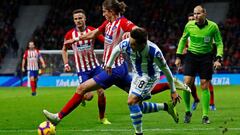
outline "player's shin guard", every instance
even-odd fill
[[[170,89],[170,87],[168,83],[157,83],[153,88],[151,92],[152,95],[162,92],[166,90]]]
[[[142,133],[142,113],[138,104],[136,105],[129,105],[130,115],[130,117],[132,121],[132,123],[136,133]]]
[[[210,82],[209,86],[210,96],[210,105],[214,105],[214,93],[213,86]]]
[[[36,81],[30,81],[30,82],[32,93],[36,93]]]
[[[103,119],[105,115],[106,102],[106,98],[103,94],[103,96],[98,96],[98,102],[99,116],[100,119]]]
[[[83,98],[83,96],[77,93],[74,94],[74,95],[63,108],[59,114],[58,114],[60,119],[61,119],[67,115],[75,109],[81,102]]]
[[[157,103],[145,102],[141,102],[143,103],[139,105],[142,112],[142,113],[146,114],[144,113],[148,113],[157,112],[161,110],[164,110],[164,106],[166,108],[163,103]]]
[[[201,98],[202,102],[203,114],[203,116],[208,116],[209,106],[210,95],[208,89],[203,89],[202,92],[202,100]]]
[[[185,110],[186,112],[190,112],[190,93],[186,91],[183,91],[183,98],[185,105]]]

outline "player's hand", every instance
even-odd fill
[[[125,32],[122,37],[122,40],[126,39],[130,37],[130,32]]]
[[[105,67],[105,70],[109,76],[110,75],[112,74],[112,68],[110,67]]]
[[[22,71],[23,72],[25,72],[25,68],[23,66]]]
[[[221,68],[221,63],[219,61],[215,61],[213,67],[214,65],[214,69],[218,69]]]
[[[70,72],[71,70],[71,66],[70,68],[69,64],[65,64],[64,67],[64,71],[66,72]]]
[[[176,91],[172,93],[171,94],[172,100],[175,105],[178,103],[180,103],[181,98],[177,92]]]
[[[44,62],[42,65],[42,68],[46,68],[46,64]]]
[[[175,63],[176,66],[179,67],[181,66],[181,59],[180,58],[176,58]]]

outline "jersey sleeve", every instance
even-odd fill
[[[177,51],[177,55],[178,54],[182,55],[183,53],[183,51],[187,42],[189,35],[188,29],[188,25],[187,23],[184,29],[184,31],[178,45]]]
[[[73,30],[71,30],[67,32],[64,37],[64,41],[72,39],[72,33],[71,35],[72,31]],[[68,49],[70,46],[70,44],[64,44]]]
[[[161,50],[157,50],[154,57],[154,61],[164,74],[166,76],[168,83],[169,81],[171,91],[172,93],[176,91],[175,84],[174,86],[173,76],[171,71],[169,67],[166,62],[165,58],[164,58],[162,53]]]
[[[106,20],[101,24],[102,25],[98,27],[98,30],[102,33],[104,33],[106,25],[108,24],[108,21]]]
[[[214,40],[217,48],[217,56],[223,57],[221,56],[223,56],[223,44],[222,39],[219,28],[218,27],[216,23],[215,28]]]
[[[122,24],[121,25],[124,32],[132,32],[130,31],[134,28],[133,27],[137,26],[135,24],[130,21],[126,19],[123,19]]]
[[[97,36],[97,38],[100,43],[104,43],[104,36],[101,34]],[[92,31],[96,29],[97,28],[91,27],[93,26],[88,26],[88,30],[89,29]]]
[[[23,59],[27,59],[28,55],[27,51],[28,52],[27,50],[24,52]]]

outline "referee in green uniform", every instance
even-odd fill
[[[179,42],[177,50],[177,57],[175,63],[177,67],[181,66],[181,60],[186,43],[189,38],[189,45],[187,53],[184,60],[184,81],[190,88],[194,83],[194,79],[196,75],[199,75],[201,84],[202,94],[201,98],[203,111],[202,118],[202,124],[209,124],[210,122],[208,115],[210,94],[209,93],[208,86],[212,78],[213,70],[213,66],[216,70],[221,67],[221,61],[223,54],[223,44],[220,32],[217,24],[211,21],[206,18],[206,10],[203,6],[199,5],[194,8],[194,13],[195,21],[189,21],[186,25],[182,36]],[[184,122],[186,123],[190,123],[192,114],[190,110],[190,93],[183,91],[183,99],[185,103],[185,112],[186,110]],[[216,56],[213,56],[213,40],[216,42],[217,52]]]

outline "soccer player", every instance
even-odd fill
[[[194,83],[191,88],[191,94],[194,99],[194,101],[192,105],[192,110],[196,110],[197,107],[199,102],[200,102],[200,100],[197,94],[197,91],[196,86]],[[214,102],[214,95],[213,86],[210,80],[209,84],[210,96],[210,110],[215,111],[213,110],[217,110],[216,109]],[[192,21],[195,20],[194,15],[193,13],[189,13],[188,16],[188,21]],[[184,54],[186,54],[188,46],[188,44],[186,48],[184,51],[185,51]]]
[[[128,104],[130,112],[130,115],[134,129],[135,129],[135,133],[139,135],[143,134],[142,127],[142,113],[148,113],[157,112],[163,110],[167,111],[173,116],[175,121],[178,122],[178,117],[175,108],[169,112],[168,107],[174,104],[161,103],[141,102],[151,97],[151,89],[154,83],[157,81],[160,74],[160,68],[166,76],[171,88],[171,97],[175,100],[173,101],[179,100],[180,103],[180,98],[177,93],[173,80],[172,74],[161,51],[157,46],[157,45],[147,40],[147,31],[141,28],[137,28],[132,30],[130,34],[130,38],[126,39],[119,43],[119,45],[114,48],[112,52],[109,60],[107,63],[105,71],[106,70],[111,76],[112,72],[112,65],[114,64],[114,60],[118,57],[120,53],[126,53],[130,59],[133,66],[133,73],[134,73],[128,98]]]
[[[120,88],[124,90],[128,91],[131,83],[132,78],[128,74],[128,67],[121,54],[116,61],[113,69],[113,73],[110,77],[104,70],[102,72],[90,79],[89,79],[78,86],[75,94],[62,109],[61,111],[55,114],[50,113],[46,110],[43,111],[45,115],[52,123],[56,125],[66,116],[78,106],[82,102],[84,94],[91,91],[102,88],[106,89],[114,84]],[[80,36],[80,40],[84,40],[93,39],[102,33],[105,33],[104,48],[103,61],[105,65],[108,60],[114,46],[116,46],[121,40],[122,35],[123,36],[124,32],[129,32],[136,26],[132,22],[128,20],[124,17],[122,15],[125,11],[126,6],[124,2],[120,2],[116,0],[105,0],[102,5],[103,15],[106,19],[101,26],[96,29],[85,34]],[[79,40],[75,39],[71,40],[66,41],[66,43],[74,43]]]
[[[80,84],[96,75],[102,71],[102,69],[98,61],[95,53],[94,52],[94,39],[91,39],[87,40],[80,40],[71,44],[64,44],[62,48],[62,56],[65,66],[64,70],[68,72],[72,69],[71,68],[68,63],[68,57],[67,48],[72,47],[74,54],[75,62],[78,78]],[[84,10],[82,9],[77,9],[73,11],[73,20],[75,24],[75,28],[72,29],[67,32],[64,39],[65,43],[69,40],[75,39],[79,39],[80,35],[87,33],[90,31],[94,30],[95,28],[90,26],[86,26],[86,15]],[[98,96],[98,100],[99,118],[101,123],[104,124],[111,124],[105,116],[106,100],[103,89],[98,89],[97,92]],[[91,100],[93,96],[92,92],[89,92],[84,95],[84,99],[82,100]],[[99,35],[97,38],[103,43],[104,39],[103,35]]]
[[[124,59],[121,53],[116,59],[112,68],[112,75],[108,75],[107,71],[103,71],[97,75],[90,79],[89,79],[78,86],[75,94],[62,109],[61,111],[55,114],[51,113],[46,110],[43,110],[44,114],[52,123],[56,125],[66,116],[71,112],[82,102],[84,94],[88,92],[96,90],[101,88],[106,89],[113,85],[113,84],[117,86],[123,90],[127,92],[129,91],[132,79],[128,72],[128,68],[127,64]],[[129,32],[133,29],[137,27],[137,26],[123,16],[121,15],[125,12],[126,4],[117,0],[105,0],[102,5],[103,16],[107,19],[98,28],[85,34],[80,36],[80,40],[94,39],[95,38],[102,33],[106,34],[105,35],[104,46],[103,61],[105,66],[109,59],[113,49],[121,40],[124,33]],[[73,43],[79,40],[75,39],[66,41],[68,43]],[[172,106],[169,106],[170,111]]]
[[[32,96],[36,96],[37,82],[38,79],[39,65],[38,66],[39,59],[42,65],[42,68],[45,68],[46,66],[44,61],[40,53],[39,54],[39,50],[35,48],[35,46],[34,41],[30,41],[28,44],[28,48],[25,52],[23,56],[22,63],[22,72],[25,72],[25,65],[27,60],[27,66],[28,76],[30,80],[30,84],[32,92]]]
[[[190,38],[190,42],[186,56],[184,60],[185,64],[184,65],[184,82],[190,87],[193,85],[196,74],[200,76],[201,87],[202,91],[202,96],[201,98],[203,111],[202,114],[202,124],[209,124],[210,122],[208,114],[209,110],[209,98],[210,98],[208,89],[210,81],[211,81],[213,72],[213,65],[217,69],[221,67],[221,59],[223,55],[223,44],[219,29],[217,24],[207,19],[206,16],[207,13],[205,7],[199,5],[194,8],[194,13],[195,21],[189,21],[186,25],[182,36],[179,42],[177,53],[177,57],[175,63],[178,67],[181,66],[181,59],[183,51],[189,36]],[[190,123],[192,114],[190,110],[190,93],[183,91],[183,98],[186,106],[185,107],[186,113],[184,123]],[[213,64],[212,45],[214,39],[217,49],[216,59]]]

